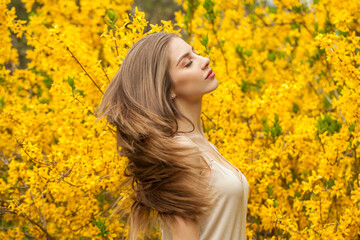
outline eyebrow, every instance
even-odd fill
[[[188,53],[183,54],[179,59],[176,65],[177,67],[178,65],[182,60],[185,56],[186,57],[190,55],[190,52],[186,52]],[[192,51],[194,51],[194,47],[192,47]]]

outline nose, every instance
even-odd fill
[[[210,62],[210,59],[206,57],[201,57],[203,58],[202,67],[201,65],[202,69],[206,69],[208,66]]]

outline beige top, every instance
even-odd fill
[[[200,227],[200,240],[246,240],[246,220],[247,206],[249,187],[247,180],[243,174],[237,168],[224,158],[222,156],[214,145],[208,142],[223,159],[238,171],[240,177],[232,171],[221,164],[217,161],[207,156],[206,153],[204,158],[211,169],[210,182],[217,194],[216,204],[211,214],[201,220]],[[162,240],[172,240],[171,231],[166,226],[161,224]]]

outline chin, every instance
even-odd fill
[[[217,89],[219,85],[218,81],[217,81],[215,78],[216,82],[210,89],[211,90],[207,92],[209,93]]]
[[[218,85],[219,87],[219,81],[218,83],[217,79],[214,79],[216,83],[214,88],[213,89],[213,90],[217,89]]]

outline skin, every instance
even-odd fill
[[[200,116],[201,114],[202,99],[203,95],[212,92],[217,88],[219,84],[215,77],[211,78],[205,79],[211,69],[209,66],[210,61],[209,58],[203,57],[197,54],[190,45],[180,38],[172,38],[169,44],[169,69],[170,75],[173,81],[173,85],[172,94],[176,95],[175,99],[173,100],[179,111],[191,120],[194,124],[195,128],[191,135],[196,141],[200,140],[207,141],[202,128]],[[188,131],[192,130],[191,124],[181,118],[178,121],[180,131]],[[186,53],[190,53],[179,62],[178,64],[179,59]]]
[[[211,68],[209,66],[210,62],[209,58],[203,57],[197,54],[195,50],[181,38],[172,38],[169,43],[169,72],[173,82],[173,88],[170,93],[175,95],[174,102],[180,112],[192,121],[195,127],[194,131],[190,133],[178,133],[178,135],[183,135],[191,139],[191,141],[197,145],[212,158],[221,164],[238,175],[238,172],[225,160],[211,147],[203,131],[200,117],[201,113],[202,99],[203,95],[212,92],[217,88],[219,84],[215,77],[210,78],[206,78]],[[173,240],[199,240],[200,236],[200,230],[199,225],[189,219],[185,219],[180,217],[176,217],[177,223],[175,229],[172,229],[172,234]],[[190,132],[193,128],[189,122],[183,119],[177,119],[180,132]],[[199,164],[206,164],[204,159],[204,161],[199,160]],[[204,175],[209,177],[209,171]]]
[[[207,76],[211,68],[209,67],[210,59],[197,54],[190,45],[180,38],[172,38],[169,44],[169,72],[173,82],[173,88],[171,93],[177,97],[173,100],[179,111],[192,121],[195,126],[194,132],[183,134],[180,135],[185,135],[202,148],[213,152],[203,131],[200,117],[201,113],[202,99],[203,95],[212,92],[217,88],[219,84],[215,77],[206,79]],[[172,236],[173,240],[198,240],[200,236],[200,230],[199,225],[190,220],[179,217],[176,217],[177,220],[176,229],[172,229]],[[192,130],[192,125],[183,119],[178,119],[179,131],[183,131],[187,132]],[[186,56],[182,58],[186,52]]]

